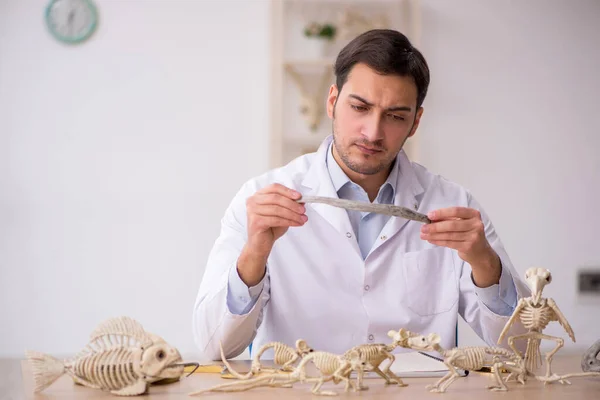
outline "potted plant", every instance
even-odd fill
[[[332,23],[322,23],[312,22],[305,27],[304,32],[305,37],[309,38],[310,48],[306,53],[312,55],[312,57],[317,58],[325,56],[327,47],[333,42],[336,36],[337,29]]]

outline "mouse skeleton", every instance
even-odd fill
[[[507,386],[502,380],[499,374],[500,369],[504,368],[511,372],[521,384],[524,384],[527,371],[523,365],[523,361],[519,356],[504,348],[479,346],[475,347],[459,347],[447,350],[442,348],[439,344],[441,339],[438,334],[432,333],[427,336],[419,335],[412,336],[407,339],[407,347],[419,351],[436,351],[444,358],[443,362],[448,367],[449,372],[434,384],[426,387],[432,392],[443,393],[459,376],[457,368],[468,370],[478,370],[484,367],[493,367],[496,384],[486,388],[493,391],[508,391]]]

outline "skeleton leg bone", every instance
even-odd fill
[[[552,374],[551,369],[552,358],[556,352],[562,348],[564,344],[564,339],[547,335],[542,334],[541,336],[543,339],[552,340],[556,341],[556,346],[551,352],[546,355],[546,364],[547,362],[546,377],[549,378],[557,375],[556,374]],[[563,382],[569,383],[567,380]],[[562,380],[558,380],[562,383]]]
[[[500,361],[499,357],[495,356],[493,360],[494,364],[493,363],[494,376],[496,380],[497,385],[488,386],[487,389],[494,391],[507,391],[508,389],[506,385],[503,381],[500,375],[500,368],[504,367],[504,362]]]
[[[395,360],[395,355],[391,354],[387,357],[391,360],[390,361],[387,365],[382,371],[386,378],[386,384],[396,383],[399,387],[404,387],[409,385],[404,383],[403,382],[400,377],[399,377],[393,373],[390,369]]]
[[[447,388],[457,379],[460,377],[460,376],[454,365],[450,364],[451,365],[448,365],[451,372],[450,376],[444,384],[441,389],[441,393],[446,392]]]

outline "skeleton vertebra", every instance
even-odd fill
[[[36,392],[42,391],[64,374],[69,374],[76,383],[92,388],[111,392],[116,395],[130,396],[144,393],[150,383],[165,379],[176,379],[183,375],[184,367],[192,364],[184,364],[177,349],[169,345],[161,338],[145,331],[137,321],[127,317],[108,319],[101,324],[92,333],[89,344],[71,360],[61,361],[49,355],[34,351],[27,351],[26,355],[32,366]]]
[[[292,347],[280,342],[270,342],[263,345],[253,358],[250,371],[244,375],[242,375],[235,371],[228,362],[225,356],[221,344],[221,353],[222,361],[233,376],[239,379],[248,379],[264,371],[274,372],[274,369],[266,369],[261,365],[260,358],[266,350],[273,349],[274,353],[273,363],[281,366],[281,371],[292,371],[293,369],[292,365],[299,359],[305,355],[313,351],[313,349],[307,345],[306,341],[299,339],[297,339],[295,348]]]
[[[520,299],[514,312],[501,333],[498,340],[498,345],[518,318],[529,333],[508,337],[508,344],[518,356],[522,355],[515,346],[514,341],[520,339],[527,339],[527,348],[524,357],[526,368],[532,373],[541,363],[540,344],[541,338],[556,341],[556,347],[546,355],[546,378],[553,377],[551,369],[552,357],[564,344],[564,339],[541,333],[551,321],[558,321],[575,343],[575,338],[573,330],[553,299],[542,297],[543,288],[553,280],[549,270],[541,268],[531,268],[526,271],[525,278],[532,290],[532,296]],[[549,382],[554,380],[546,380]]]
[[[478,370],[484,367],[493,367],[496,385],[486,387],[494,391],[504,391],[508,390],[506,385],[500,377],[499,372],[502,367],[508,370],[513,374],[516,374],[518,380],[522,385],[527,372],[522,364],[522,359],[510,351],[506,349],[498,347],[465,347],[446,350],[439,345],[440,339],[439,335],[433,333],[427,336],[419,335],[408,338],[406,346],[414,350],[425,351],[436,351],[441,354],[444,359],[444,364],[449,368],[449,372],[433,385],[426,386],[432,392],[436,392],[443,393],[459,376],[458,372],[456,368],[467,370]]]

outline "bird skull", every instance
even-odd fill
[[[534,305],[538,305],[541,299],[543,288],[552,281],[552,275],[548,269],[534,267],[527,270],[525,276],[525,278],[532,291],[532,299]]]

